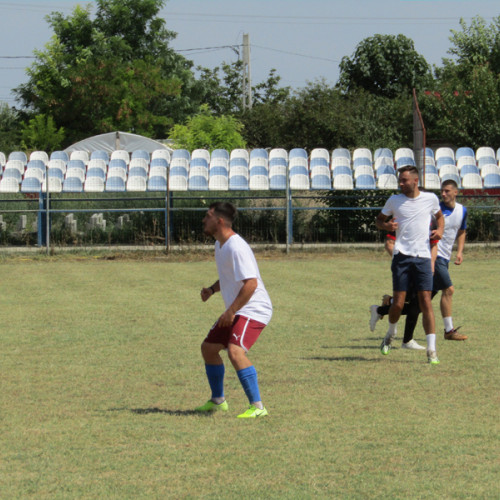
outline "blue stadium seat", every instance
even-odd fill
[[[286,175],[282,174],[277,174],[279,175],[270,175],[269,182],[269,188],[272,190],[282,190],[286,189],[286,185],[287,183],[286,179]]]
[[[24,179],[21,184],[21,192],[26,193],[39,193],[41,190],[41,182],[38,178],[34,177],[30,177]]]
[[[249,182],[247,177],[243,175],[234,175],[229,177],[229,190],[249,190]]]
[[[484,182],[484,188],[500,188],[500,174],[496,173],[486,174],[483,180]]]
[[[110,159],[109,155],[106,151],[102,150],[96,150],[92,152],[91,151],[90,160],[102,160],[107,164],[108,164]]]
[[[108,177],[105,187],[106,192],[125,192],[126,184],[125,180],[121,177],[115,176],[111,176],[113,177]]]
[[[75,193],[79,193],[83,192],[83,183],[81,179],[77,177],[68,177],[64,180],[63,184],[63,188],[62,191],[65,192]]]
[[[148,179],[147,190],[150,191],[166,191],[167,189],[167,180],[165,177],[161,176],[153,176]]]
[[[363,175],[358,176],[356,180],[355,181],[355,185],[357,189],[376,189],[376,182],[374,177],[366,174],[361,174]]]

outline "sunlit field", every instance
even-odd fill
[[[248,404],[232,367],[226,364],[226,396],[231,409],[227,414],[197,415],[192,410],[210,397],[199,347],[211,324],[224,309],[220,293],[203,304],[198,293],[216,279],[216,267],[210,254],[183,255],[179,257],[92,255],[4,257],[1,261],[1,403],[0,498],[169,498],[258,499],[351,498],[499,498],[499,395],[500,347],[498,327],[500,252],[491,250],[467,251],[463,265],[451,269],[456,291],[454,299],[454,322],[470,339],[464,342],[444,341],[438,302],[435,298],[440,366],[427,365],[425,351],[395,350],[383,357],[378,350],[387,322],[380,321],[374,334],[368,329],[369,307],[391,290],[390,261],[382,250],[336,253],[257,253],[260,270],[274,304],[274,317],[249,354],[258,371],[262,397],[270,416],[252,422],[235,418]],[[425,336],[419,323],[415,339],[425,345]]]

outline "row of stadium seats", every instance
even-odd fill
[[[396,169],[402,165],[416,164],[412,149],[399,148],[394,155],[390,149],[378,149],[373,156],[370,150],[362,148],[354,149],[352,157],[348,149],[338,148],[330,154],[326,149],[315,148],[309,156],[304,149],[296,148],[289,152],[277,148],[272,150],[256,149],[249,152],[242,149],[213,151],[197,150],[190,153],[186,150],[174,150],[171,156],[168,150],[156,150],[151,155],[146,151],[138,150],[130,153],[120,150],[109,155],[104,151],[94,151],[90,155],[84,151],[75,151],[69,155],[62,151],[53,152],[49,157],[46,152],[34,151],[28,158],[24,152],[12,152],[2,168],[0,191],[5,193],[45,191],[47,179],[50,192],[93,192],[166,191],[168,173],[171,191],[197,190],[201,191],[286,189],[288,171],[290,188],[294,190],[325,189],[398,189]],[[453,178],[460,187],[468,189],[500,188],[500,167],[496,164],[492,148],[480,148],[475,152],[468,148],[460,148],[455,152],[449,148],[438,148],[435,153],[430,148],[425,151],[424,188],[439,189],[442,181]]]

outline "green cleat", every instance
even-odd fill
[[[391,344],[387,344],[385,340],[386,339],[384,339],[381,344],[380,347],[381,354],[385,355],[389,354],[389,353],[391,349]]]
[[[228,405],[227,401],[223,401],[221,404],[217,404],[210,400],[209,400],[204,404],[196,408],[195,409],[196,412],[205,412],[224,411],[228,411]]]
[[[266,416],[269,414],[265,408],[261,409],[258,408],[253,405],[250,405],[248,409],[243,413],[237,416],[237,418],[256,418]]]
[[[432,365],[436,365],[440,363],[440,362],[437,356],[436,351],[433,351],[427,350],[428,363]]]

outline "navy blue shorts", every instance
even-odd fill
[[[434,278],[433,285],[433,290],[437,291],[446,289],[452,286],[452,282],[449,273],[449,261],[441,257],[437,257],[435,264]]]
[[[393,291],[411,291],[412,285],[416,291],[429,291],[433,290],[433,276],[430,258],[414,257],[398,253],[393,258],[391,266],[393,281]]]

